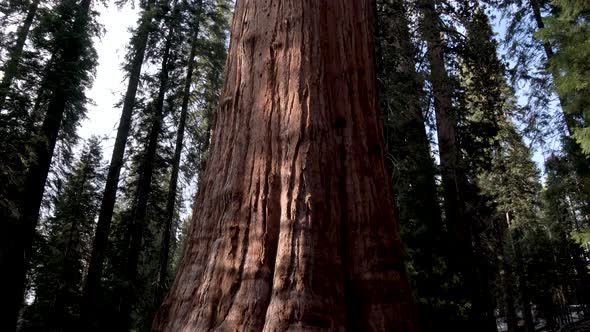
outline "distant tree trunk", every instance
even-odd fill
[[[460,274],[463,279],[462,294],[458,295],[471,301],[472,307],[468,315],[467,330],[476,328],[486,331],[497,331],[493,312],[490,313],[489,300],[480,298],[482,293],[488,287],[476,260],[476,254],[474,250],[472,229],[476,220],[470,220],[466,212],[463,194],[466,179],[464,171],[459,166],[459,153],[456,132],[457,121],[454,113],[452,100],[453,88],[447,72],[438,15],[436,11],[434,0],[419,0],[419,6],[422,16],[422,32],[427,42],[427,51],[430,64],[432,89],[434,97],[440,162],[443,190],[445,218],[449,236],[449,251],[450,267]]]
[[[446,68],[442,43],[440,35],[441,31],[438,25],[438,19],[433,0],[421,0],[420,5],[422,12],[422,27],[424,36],[427,42],[428,56],[430,63],[432,88],[434,96],[438,142],[444,194],[444,202],[447,225],[449,232],[453,238],[461,242],[456,244],[460,246],[470,241],[468,232],[464,224],[464,212],[462,206],[462,200],[460,196],[460,186],[461,176],[458,169],[458,154],[456,138],[456,117],[453,111],[452,98],[452,88]]]
[[[506,217],[506,223],[502,222],[500,219],[496,228],[497,237],[496,238],[498,258],[499,276],[501,282],[503,295],[504,313],[506,317],[508,332],[514,332],[518,331],[518,317],[516,313],[514,290],[515,286],[513,282],[515,278],[511,263],[509,259],[510,255],[509,249],[513,248],[513,245],[509,228],[510,216],[507,212]]]
[[[538,0],[529,0],[530,8],[532,10],[536,25],[539,30],[545,28],[545,24],[544,24],[541,12],[540,3],[539,5]],[[547,57],[549,59],[554,56],[554,52],[549,42],[544,42],[543,45],[544,50]]]
[[[11,85],[13,80],[17,75],[18,69],[25,43],[27,39],[30,29],[35,18],[40,0],[33,0],[30,5],[26,17],[17,33],[17,39],[9,54],[9,58],[5,65],[2,80],[0,83],[0,110],[3,109]]]
[[[181,158],[184,144],[184,135],[188,110],[193,74],[196,62],[195,60],[198,43],[198,36],[200,28],[200,16],[202,4],[202,0],[196,4],[197,8],[193,25],[193,31],[191,39],[191,48],[189,56],[185,80],[181,110],[175,146],[175,152],[172,163],[171,175],[168,189],[164,228],[162,238],[160,253],[159,269],[155,299],[155,303],[159,305],[162,303],[165,293],[168,287],[167,280],[172,227],[176,203],[178,178]]]
[[[217,86],[210,90],[206,99],[208,104],[203,113],[203,121],[207,124],[204,129],[204,134],[199,143],[200,145],[200,152],[201,154],[197,171],[197,188],[199,188],[199,184],[203,175],[204,174],[208,158],[211,135],[214,119],[214,111],[218,101],[219,97],[216,97],[216,93],[211,91],[215,89],[221,90],[222,86]],[[209,82],[215,82],[219,80],[220,70],[210,69],[207,76]]]
[[[388,14],[397,17],[391,24],[384,23],[379,27],[380,31],[378,37],[381,41],[381,46],[377,46],[378,50],[387,47],[391,48],[390,52],[395,52],[397,55],[395,72],[388,75],[395,75],[395,88],[401,85],[403,89],[399,93],[405,96],[404,109],[389,108],[389,115],[384,111],[386,118],[394,118],[393,129],[385,125],[385,141],[390,152],[399,160],[413,159],[418,165],[408,165],[413,167],[407,175],[412,177],[413,194],[421,195],[420,200],[426,204],[428,211],[410,211],[420,216],[417,219],[428,223],[429,235],[433,237],[440,237],[443,229],[437,200],[435,178],[436,171],[431,157],[430,144],[426,129],[424,116],[422,111],[423,81],[417,78],[415,56],[415,48],[412,42],[405,10],[403,0],[388,1]],[[379,68],[379,75],[384,78],[388,73],[386,68]],[[385,99],[381,104],[381,108],[388,107]],[[377,52],[385,56],[382,50]],[[419,215],[422,213],[429,213],[426,215]],[[385,58],[380,61],[385,62]]]
[[[430,305],[437,300],[431,296],[440,296],[441,281],[435,274],[437,255],[443,255],[441,241],[444,237],[444,233],[435,180],[436,170],[432,157],[422,108],[423,88],[424,80],[416,73],[416,49],[412,42],[406,11],[403,0],[376,0],[375,4],[376,30],[376,49],[378,69],[378,84],[381,108],[385,121],[384,128],[387,151],[393,162],[388,164],[393,175],[393,189],[398,195],[399,221],[409,235],[404,240],[410,249],[416,249],[412,257],[412,265],[420,275],[415,281],[416,288],[414,291],[417,297],[426,298],[426,303],[420,306],[420,324],[423,331],[432,331],[440,329],[435,305]],[[420,232],[414,232],[413,227],[419,228]]]
[[[0,321],[0,331],[11,331],[15,329],[18,313],[23,301],[25,286],[25,276],[34,238],[45,186],[58,136],[68,100],[68,90],[66,85],[76,81],[73,71],[66,69],[76,65],[79,60],[83,45],[80,38],[72,38],[66,47],[60,51],[60,62],[56,64],[57,68],[50,75],[61,75],[58,80],[55,76],[52,81],[60,83],[50,87],[50,98],[47,111],[38,137],[34,137],[29,146],[35,157],[34,161],[26,172],[24,189],[17,194],[20,216],[11,218],[2,221],[2,236],[0,243],[0,269],[3,279],[0,283],[2,298],[2,305],[6,307]],[[83,0],[80,4],[72,31],[86,31],[89,15],[91,0]]]
[[[286,1],[240,0],[236,5],[224,90],[215,123],[209,155],[185,252],[176,280],[153,324],[154,331],[278,331],[297,330],[366,331],[415,331],[411,295],[406,276],[401,242],[385,165],[375,82],[370,0]]]
[[[160,71],[158,95],[152,108],[151,121],[152,119],[151,127],[148,138],[148,143],[147,148],[140,162],[139,169],[139,181],[135,198],[136,202],[130,220],[131,222],[129,226],[130,244],[125,272],[126,274],[125,278],[131,286],[137,283],[138,265],[141,252],[143,235],[145,228],[145,221],[149,199],[152,191],[152,181],[154,168],[154,164],[163,120],[165,96],[168,90],[170,52],[175,31],[171,26],[167,35]],[[122,321],[121,326],[130,327],[132,309],[137,297],[133,287],[128,287],[121,294],[121,305],[120,312]]]
[[[135,101],[137,91],[146,48],[151,28],[151,10],[156,0],[148,0],[138,31],[137,37],[133,46],[134,52],[129,75],[129,82],[124,101],[123,108],[108,173],[95,234],[88,272],[84,288],[82,311],[82,319],[90,330],[96,327],[97,319],[95,306],[99,297],[100,289],[100,283],[105,255],[115,202],[121,168],[123,164],[124,153],[129,134]]]
[[[588,315],[588,311],[589,291],[590,283],[588,282],[590,278],[588,269],[588,265],[585,251],[583,247],[576,243],[571,243],[569,247],[572,258],[572,263],[576,272],[576,287],[575,291],[576,297],[578,303],[577,304],[581,305],[583,311],[585,315]]]
[[[516,267],[518,278],[519,287],[522,304],[523,315],[525,322],[526,326],[525,327],[527,332],[535,332],[535,325],[534,318],[532,314],[531,299],[529,292],[529,288],[527,283],[528,277],[527,277],[523,259],[521,246],[519,242],[521,237],[519,236],[515,239],[513,239],[513,246],[515,254],[516,262]]]

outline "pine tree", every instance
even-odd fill
[[[519,306],[524,317],[529,331],[535,330],[530,303],[530,288],[522,260],[522,236],[533,237],[535,233],[530,234],[526,233],[539,227],[540,192],[539,173],[537,168],[532,160],[531,153],[509,119],[505,119],[501,124],[502,128],[498,136],[501,144],[494,150],[492,164],[488,171],[479,174],[478,181],[484,194],[489,196],[496,212],[495,222],[502,235],[497,244],[500,248],[503,262],[501,278],[505,278],[504,282],[513,284],[504,286],[510,289],[504,289],[503,295],[509,303],[505,303],[506,309],[511,306],[516,307],[516,295],[511,296],[509,292],[520,291],[519,296],[521,300]]]
[[[15,44],[10,49],[9,58],[4,67],[2,80],[0,83],[0,110],[4,108],[4,103],[9,91],[10,86],[18,71],[19,62],[20,62],[26,40],[29,34],[33,21],[35,18],[39,6],[40,0],[32,0],[27,11],[27,14],[21,26],[19,27]]]
[[[8,214],[5,218],[19,216],[19,203],[15,193],[23,187],[25,179],[23,169],[27,169],[34,158],[24,147],[30,144],[30,140],[33,133],[31,102],[35,97],[33,91],[42,91],[41,82],[45,73],[39,73],[38,68],[48,68],[45,53],[50,53],[56,48],[51,44],[54,40],[54,32],[61,23],[55,19],[60,15],[57,10],[52,10],[53,0],[43,4],[48,8],[40,8],[38,3],[30,3],[26,1],[9,1],[0,6],[3,15],[0,19],[0,25],[4,29],[9,30],[11,26],[18,25],[17,32],[6,32],[5,36],[0,36],[6,42],[0,50],[0,56],[4,54],[7,58],[2,67],[2,83],[0,83],[0,100],[2,105],[0,115],[0,153],[4,156],[3,161],[0,165],[0,204],[3,212]],[[32,44],[30,48],[24,48],[27,40]],[[36,117],[37,122],[41,122],[41,114]]]
[[[141,16],[139,25],[131,41],[131,54],[127,68],[129,75],[129,81],[123,104],[123,108],[108,173],[96,230],[88,273],[85,284],[82,314],[82,319],[90,329],[96,328],[98,317],[94,316],[95,309],[93,307],[98,300],[100,292],[100,284],[111,222],[115,204],[121,168],[123,164],[123,160],[130,129],[133,112],[135,105],[135,98],[139,84],[141,71],[149,36],[152,29],[152,22],[155,9],[155,0],[149,0],[143,4],[143,12]]]
[[[557,0],[552,2],[559,10],[559,16],[546,19],[548,26],[540,31],[539,35],[546,43],[554,46],[558,50],[551,53],[549,60],[549,69],[553,74],[555,87],[562,100],[564,111],[569,119],[569,124],[573,136],[581,146],[585,153],[590,154],[590,136],[588,106],[590,102],[589,78],[590,72],[589,68],[590,48],[590,25],[588,21],[590,17],[590,5],[582,1],[562,0]]]
[[[124,278],[129,286],[121,294],[121,306],[120,313],[122,326],[129,326],[133,304],[137,296],[134,285],[138,282],[138,275],[139,261],[142,249],[142,240],[145,227],[148,204],[152,190],[156,159],[160,136],[164,119],[164,108],[165,98],[169,90],[169,80],[171,69],[172,44],[180,42],[176,36],[178,28],[179,15],[181,7],[173,0],[170,13],[165,20],[163,36],[163,48],[157,53],[161,58],[161,65],[158,76],[157,84],[158,88],[154,100],[147,105],[148,128],[147,137],[142,141],[147,143],[145,150],[141,153],[137,167],[138,177],[128,225],[129,239],[129,249],[127,253],[127,260]]]
[[[77,325],[79,317],[79,305],[81,298],[82,280],[87,264],[87,259],[90,249],[89,244],[93,234],[95,218],[97,217],[100,199],[104,178],[104,168],[102,164],[102,152],[99,139],[91,138],[86,144],[67,181],[55,204],[55,214],[47,220],[48,235],[34,273],[33,281],[35,297],[33,304],[25,310],[25,323],[21,328],[25,330],[45,330],[78,331],[81,327]]]
[[[191,32],[190,42],[190,50],[187,62],[186,74],[184,78],[184,85],[182,93],[182,102],[175,143],[175,149],[168,189],[166,207],[164,228],[162,236],[157,286],[155,298],[155,304],[159,305],[163,300],[164,295],[167,290],[170,248],[173,224],[177,203],[177,197],[178,181],[180,165],[184,143],[184,137],[188,112],[189,101],[191,93],[191,87],[193,79],[193,74],[195,70],[195,60],[198,43],[198,37],[200,30],[202,6],[202,0],[198,0],[195,4],[194,10],[193,28]]]
[[[435,1],[425,0],[418,3],[421,15],[421,31],[427,45],[427,54],[430,67],[430,79],[433,96],[444,203],[444,216],[448,234],[446,238],[448,249],[449,269],[460,282],[452,288],[453,301],[461,310],[462,314],[449,318],[449,328],[464,329],[483,328],[490,331],[496,330],[492,307],[490,301],[490,295],[486,293],[487,285],[486,275],[480,235],[483,221],[479,209],[472,210],[471,206],[476,206],[480,204],[472,199],[478,197],[477,188],[470,185],[468,179],[467,164],[472,156],[463,156],[462,151],[466,148],[461,136],[461,120],[460,108],[454,101],[458,94],[458,88],[454,79],[449,73],[457,59],[457,54],[449,54],[448,49],[441,37],[443,27],[439,10],[447,7],[441,6],[435,7]]]
[[[563,252],[561,258],[555,261],[569,262],[556,269],[553,262],[547,260],[548,255],[542,248],[547,245],[548,235],[542,224],[541,186],[539,182],[539,173],[533,161],[530,148],[526,146],[511,120],[518,109],[512,93],[504,83],[502,66],[496,57],[495,44],[491,41],[492,31],[484,14],[478,11],[468,29],[471,41],[468,45],[475,63],[467,57],[464,63],[466,83],[465,89],[467,117],[460,122],[466,124],[465,130],[459,130],[463,144],[465,153],[473,163],[469,167],[477,178],[478,185],[495,211],[493,219],[502,235],[500,240],[496,243],[502,256],[500,263],[504,273],[496,278],[502,281],[504,304],[512,331],[516,329],[514,320],[517,309],[521,312],[528,331],[535,331],[531,302],[536,303],[541,312],[549,321],[554,320],[555,312],[559,312],[561,321],[571,320],[563,308],[556,311],[553,302],[558,295],[550,289],[568,289],[581,295],[583,282],[571,282],[572,278],[567,271],[573,271],[575,264],[570,257],[576,257],[575,248],[568,244],[569,239],[563,235],[553,238],[560,238],[562,245],[555,246],[557,252]],[[564,303],[580,303],[566,292]],[[584,268],[579,268],[577,275],[581,278],[587,274]],[[551,210],[563,216],[557,205],[552,204]],[[555,284],[550,280],[567,280],[565,284]],[[561,271],[561,275],[550,271]]]
[[[543,253],[533,256],[532,268],[538,273],[538,277],[533,280],[535,288],[544,290],[538,301],[541,305],[541,312],[553,324],[559,326],[559,321],[569,318],[563,317],[563,310],[555,300],[562,298],[568,303],[580,304],[587,309],[588,283],[588,261],[580,244],[575,242],[573,236],[575,232],[583,227],[585,222],[578,213],[579,209],[577,205],[582,202],[575,193],[576,183],[575,174],[567,157],[552,155],[546,162],[547,177],[545,189],[543,193],[543,221],[547,233],[545,243],[532,243],[532,249]],[[550,254],[545,253],[546,248],[538,248],[544,245],[550,248]]]
[[[60,131],[75,128],[79,120],[83,116],[85,99],[84,91],[92,81],[92,73],[96,61],[91,39],[94,34],[90,0],[85,0],[80,3],[68,0],[63,0],[55,9],[58,19],[55,23],[50,41],[52,60],[48,62],[45,71],[43,91],[38,92],[46,97],[42,125],[29,139],[25,148],[32,153],[32,159],[25,173],[22,188],[14,188],[7,196],[16,203],[18,210],[16,214],[12,211],[2,211],[1,215],[9,217],[3,224],[2,234],[8,238],[2,240],[0,265],[3,271],[9,271],[2,281],[2,287],[8,287],[3,293],[7,295],[3,304],[7,305],[1,327],[9,330],[13,329],[18,309],[22,303],[26,271],[43,196],[45,184]]]
[[[497,46],[493,38],[493,33],[487,16],[479,7],[478,2],[465,2],[459,8],[460,18],[468,36],[459,45],[457,54],[459,59],[456,64],[459,68],[457,99],[457,141],[461,152],[460,169],[464,171],[463,194],[463,202],[468,222],[467,229],[471,237],[475,260],[473,264],[475,279],[475,288],[470,296],[473,310],[488,322],[488,328],[495,331],[494,303],[490,289],[493,283],[496,270],[496,263],[490,244],[495,242],[498,228],[493,225],[499,218],[493,208],[493,204],[478,179],[482,173],[491,172],[496,156],[495,150],[500,149],[502,125],[510,126],[510,118],[514,109],[510,103],[509,92],[505,83],[504,68],[497,56]]]
[[[423,102],[425,98],[423,90],[424,78],[416,70],[416,51],[411,39],[409,23],[403,1],[391,0],[376,1],[376,21],[378,80],[381,107],[384,119],[384,131],[388,154],[392,164],[393,186],[396,197],[403,239],[408,248],[412,284],[414,289],[416,301],[420,304],[423,330],[433,330],[440,327],[441,322],[449,318],[448,300],[444,297],[445,259],[442,242],[444,234],[435,181],[436,169],[431,155],[429,138],[426,131],[426,120],[423,114]]]
[[[587,48],[578,45],[585,45],[584,39],[587,34],[583,32],[587,27],[584,17],[587,6],[576,1],[558,1],[542,0],[518,1],[514,6],[512,1],[491,0],[510,20],[505,38],[510,47],[508,54],[515,64],[512,71],[515,75],[513,85],[527,83],[530,96],[529,109],[531,121],[527,121],[536,132],[543,132],[548,126],[551,133],[556,126],[558,131],[563,137],[562,141],[563,149],[568,155],[577,176],[578,185],[585,196],[586,202],[590,202],[590,161],[584,153],[581,145],[584,141],[585,113],[572,109],[577,102],[575,95],[584,96],[584,85],[574,77],[565,78],[569,69],[563,65],[581,68],[587,63],[584,53]],[[551,124],[547,118],[553,118],[554,114],[542,114],[553,109],[550,103],[556,93],[561,109],[558,124]],[[569,26],[581,34],[568,33]],[[547,22],[553,23],[553,28],[547,28]],[[566,36],[580,39],[574,41]],[[565,6],[564,10],[559,9],[560,5]],[[589,209],[582,213],[589,214]],[[555,19],[556,15],[562,19]],[[576,89],[583,89],[577,93]]]
[[[205,1],[197,0],[191,7],[191,18],[194,22],[190,25],[192,36],[189,42],[190,48],[189,56],[187,60],[185,81],[182,93],[181,112],[178,123],[177,134],[168,191],[166,210],[166,216],[160,249],[160,256],[158,282],[155,299],[158,307],[161,303],[169,280],[171,237],[175,233],[173,229],[173,220],[178,206],[177,202],[179,174],[182,169],[186,183],[190,183],[195,176],[199,180],[206,162],[213,111],[217,106],[222,83],[223,66],[227,55],[226,46],[227,33],[229,29],[229,14],[231,7],[227,0]],[[193,130],[185,139],[184,131],[187,123]],[[193,110],[189,111],[189,98],[194,100]],[[181,169],[180,164],[181,158],[185,158]],[[188,151],[183,157],[183,149]],[[199,37],[200,32],[203,36]]]

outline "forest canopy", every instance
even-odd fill
[[[281,0],[45,0],[0,0],[0,313],[0,331],[285,331],[290,329],[340,331],[562,331],[586,326],[590,311],[590,4],[584,0]],[[121,72],[124,81],[114,82],[118,100],[113,106],[90,97],[111,93],[95,83],[107,63],[103,55],[118,52],[102,43],[115,26],[106,11],[132,9],[122,61],[107,70]],[[111,135],[101,136],[85,125],[112,107],[118,110]]]

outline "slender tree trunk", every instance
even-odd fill
[[[458,155],[456,137],[456,121],[452,103],[452,87],[447,73],[440,34],[441,30],[437,23],[438,19],[433,0],[421,0],[420,5],[422,12],[422,27],[424,36],[427,41],[428,54],[431,70],[431,80],[434,97],[440,160],[444,193],[444,202],[446,219],[449,232],[453,238],[460,241],[457,245],[463,245],[470,240],[464,225],[462,202],[460,195],[460,186],[461,176],[458,170]]]
[[[577,304],[581,305],[583,311],[587,315],[587,310],[590,292],[589,291],[590,287],[589,278],[588,264],[587,260],[585,256],[585,251],[583,247],[576,243],[572,243],[570,246],[570,251],[572,258],[572,263],[576,272],[576,284],[575,295],[578,303]]]
[[[421,274],[415,282],[416,288],[416,296],[431,299],[435,296],[442,296],[439,292],[441,280],[435,280],[436,256],[442,254],[441,240],[444,234],[435,181],[436,169],[431,155],[429,139],[426,130],[424,117],[422,112],[423,80],[417,75],[415,57],[416,51],[411,39],[405,6],[403,0],[379,0],[375,3],[376,31],[376,48],[378,71],[378,83],[381,109],[385,120],[384,128],[387,151],[394,161],[390,166],[390,172],[393,176],[393,188],[398,196],[400,224],[411,229],[416,224],[422,231],[409,236],[405,240],[409,248],[416,249],[412,258],[414,267]],[[420,307],[420,324],[423,331],[434,331],[440,328],[438,312],[429,300]]]
[[[26,172],[24,189],[17,195],[20,215],[3,221],[2,237],[0,245],[0,269],[3,279],[0,283],[0,293],[2,297],[3,314],[0,320],[0,331],[11,331],[15,330],[18,313],[23,301],[25,286],[25,277],[33,243],[46,181],[49,171],[54,150],[68,100],[67,89],[61,84],[57,84],[51,88],[49,105],[40,132],[31,142],[29,147],[33,152],[36,159]],[[53,81],[69,84],[77,79],[69,68],[77,66],[83,46],[79,38],[72,38],[65,49],[61,50],[60,61],[52,75],[60,75],[60,78]],[[79,6],[75,23],[71,31],[86,31],[88,22],[91,0],[83,0]]]
[[[538,30],[545,28],[545,25],[542,18],[540,4],[539,6],[538,0],[529,0],[530,7],[533,13],[533,16],[537,25]],[[543,45],[544,50],[548,59],[552,58],[554,54],[554,52],[549,42],[544,42]]]
[[[470,219],[466,212],[463,194],[465,183],[465,175],[459,165],[458,145],[456,139],[456,129],[457,121],[454,113],[452,99],[452,86],[445,64],[445,57],[441,37],[441,30],[434,0],[420,0],[419,5],[422,15],[422,31],[427,43],[427,50],[430,63],[432,89],[434,96],[434,105],[436,116],[437,132],[443,189],[445,218],[449,236],[449,253],[450,267],[460,274],[463,280],[463,287],[458,295],[460,299],[468,299],[472,305],[466,327],[455,327],[464,330],[476,329],[490,331],[497,331],[494,316],[489,307],[489,299],[481,298],[488,286],[481,268],[476,260],[477,254],[474,250],[472,229],[476,221]]]
[[[156,0],[148,0],[138,31],[134,46],[134,54],[131,64],[128,87],[124,100],[123,108],[108,173],[95,234],[88,272],[85,282],[81,317],[90,330],[97,328],[97,311],[96,305],[100,296],[100,280],[102,276],[103,266],[117,192],[120,173],[130,129],[137,91],[146,48],[151,28],[151,11]]]
[[[172,227],[175,209],[177,193],[177,188],[180,164],[182,154],[185,128],[194,69],[195,69],[195,60],[198,43],[198,36],[200,29],[200,17],[202,4],[202,0],[196,4],[197,7],[193,24],[193,33],[191,39],[191,48],[188,60],[182,103],[175,148],[175,153],[173,158],[171,174],[168,190],[165,217],[165,221],[160,251],[159,269],[155,299],[155,303],[159,306],[162,302],[166,291],[168,287],[167,281]]]
[[[501,279],[505,314],[507,321],[508,332],[514,332],[518,331],[518,317],[516,313],[514,290],[515,286],[513,282],[515,276],[510,259],[511,254],[509,249],[514,249],[510,226],[510,214],[506,211],[506,223],[499,221],[496,227],[497,236],[496,240],[498,248],[499,274],[499,278]]]
[[[214,125],[215,117],[215,110],[219,97],[217,96],[215,91],[221,90],[222,87],[216,84],[211,88],[209,88],[207,99],[207,106],[203,115],[203,121],[207,124],[204,129],[204,135],[201,139],[200,144],[200,156],[199,165],[197,171],[197,183],[196,181],[197,188],[199,188],[199,184],[204,174],[208,159],[211,136]],[[209,82],[219,82],[219,76],[222,74],[220,70],[210,69],[208,75]]]
[[[155,331],[283,331],[289,330],[372,331],[414,331],[411,295],[406,277],[401,243],[386,171],[375,81],[370,0],[298,1],[240,0],[237,4],[221,105],[217,112],[209,156],[185,253],[176,280],[153,325]]]
[[[0,110],[4,108],[5,102],[11,85],[14,78],[17,76],[18,68],[26,41],[31,27],[37,12],[38,6],[41,0],[33,0],[29,6],[28,12],[21,26],[18,30],[16,43],[12,48],[9,55],[9,59],[5,65],[2,81],[0,83]]]
[[[535,327],[534,318],[532,314],[531,299],[529,292],[529,289],[527,281],[528,280],[525,269],[524,262],[522,256],[522,250],[519,242],[519,238],[513,240],[513,243],[516,260],[516,266],[518,277],[519,288],[521,297],[523,314],[526,326],[525,327],[527,332],[535,332]]]
[[[423,81],[419,79],[415,69],[415,47],[412,43],[403,0],[387,1],[387,15],[394,16],[393,23],[382,23],[377,34],[380,44],[377,48],[377,54],[384,58],[384,48],[390,48],[389,52],[396,54],[396,72],[388,74],[395,80],[393,88],[403,88],[397,93],[404,96],[406,102],[401,110],[390,107],[386,112],[383,109],[388,107],[386,99],[380,103],[386,119],[393,117],[396,121],[393,125],[393,129],[385,125],[385,140],[388,150],[399,160],[409,160],[411,170],[406,174],[412,178],[412,184],[415,195],[421,195],[420,200],[425,203],[427,211],[411,211],[417,214],[420,221],[428,223],[430,234],[433,238],[440,237],[443,231],[436,191],[435,176],[436,172],[431,155],[429,139],[427,134],[421,99],[422,95]],[[378,68],[379,77],[384,78],[388,75],[385,68]],[[387,80],[381,79],[378,84],[382,90],[388,87],[382,87]],[[379,62],[386,63],[387,59],[381,58]],[[411,165],[412,161],[420,165]],[[419,215],[427,212],[427,215]]]
[[[148,140],[148,145],[140,164],[139,169],[139,181],[136,196],[136,203],[132,215],[129,229],[130,235],[130,248],[127,256],[126,273],[125,278],[131,286],[138,282],[137,277],[139,260],[141,252],[143,235],[145,228],[145,221],[149,199],[152,191],[152,182],[154,167],[154,163],[158,145],[158,140],[162,127],[165,97],[168,90],[170,51],[175,30],[170,26],[164,49],[164,54],[162,60],[159,82],[159,90],[155,103],[153,107],[152,122]],[[122,325],[130,327],[132,309],[137,297],[133,287],[128,287],[121,295],[121,307],[120,312],[122,321]]]
[[[509,254],[508,250],[512,245],[509,233],[511,231],[504,225],[499,226],[497,242],[499,247],[498,251],[500,256],[498,259],[499,261],[500,277],[502,285],[504,309],[505,316],[506,316],[508,332],[514,332],[518,331],[518,317],[516,313],[513,280],[514,276],[511,264],[508,258]],[[503,243],[507,242],[507,246]]]

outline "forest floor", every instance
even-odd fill
[[[585,318],[578,310],[580,309],[573,306],[571,306],[568,319],[566,320],[572,323],[566,323],[559,328],[556,329],[548,327],[544,319],[540,319],[536,320],[535,332],[579,332],[586,331],[590,332],[590,318]],[[498,332],[504,332],[508,331],[505,319],[501,318],[497,321]],[[521,318],[518,323],[519,327],[524,331],[525,321]]]
[[[586,319],[569,325],[565,327],[560,331],[564,332],[579,332],[590,331],[590,320]]]

